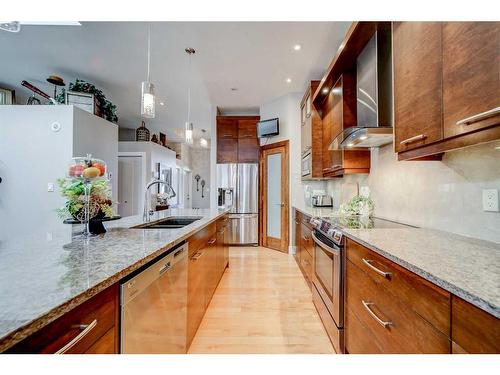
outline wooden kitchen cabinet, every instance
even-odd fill
[[[227,239],[227,227],[229,219],[227,215],[217,221],[217,271],[220,279],[224,273],[225,269],[228,265],[229,259],[229,247]]]
[[[347,238],[346,247],[346,313],[345,332],[346,348],[349,353],[451,353],[450,322],[451,294],[415,274],[406,270],[398,265],[351,240]]]
[[[260,146],[257,136],[257,123],[261,117],[258,116],[217,116],[217,163],[258,163]]]
[[[330,150],[330,145],[335,138],[345,129],[356,125],[356,83],[355,74],[350,72],[344,72],[331,89],[321,108],[322,118],[322,173],[323,177],[340,177],[345,174],[360,173],[369,173],[370,167],[370,150],[350,150],[344,149],[334,150]]]
[[[447,138],[475,131],[500,124],[500,22],[444,22],[442,26],[443,70],[443,114],[444,136]],[[490,115],[480,116],[476,121],[473,117],[490,112]],[[472,119],[467,122],[462,121],[468,118]]]
[[[209,294],[212,290],[212,286],[214,279],[211,269],[215,269],[215,246],[209,244],[210,241],[215,238],[216,232],[216,223],[211,223],[193,235],[188,240],[188,250],[189,254],[188,267],[188,285],[187,308],[187,348],[190,345],[205,313],[210,298]]]
[[[393,22],[394,99],[394,116],[395,149],[399,160],[420,160],[440,159],[444,152],[494,140],[500,139],[500,37],[500,22]]]
[[[302,273],[307,284],[311,289],[312,283],[313,261],[313,241],[311,236],[312,228],[309,222],[310,217],[297,211],[295,212],[295,242],[296,250],[295,259]]]
[[[500,353],[500,319],[497,318],[474,306],[458,297],[452,296],[452,331],[451,335],[453,342],[452,349],[453,353],[460,354],[468,353],[475,354]]]
[[[118,332],[119,328],[119,284],[114,284],[83,303],[9,349],[6,353],[55,353],[71,342],[76,343],[72,346],[67,348],[63,353],[72,354],[115,354],[119,352]]]
[[[322,166],[322,123],[321,118],[317,110],[312,101],[312,98],[320,83],[321,82],[313,79],[308,86],[301,102],[301,156],[303,157],[308,154],[310,155],[310,174],[301,176],[303,180],[314,179],[323,177]]]
[[[394,85],[394,124],[395,146],[396,153],[420,147],[424,145],[438,141],[443,138],[441,97],[442,98],[442,27],[440,22],[393,22],[393,63]]]
[[[217,163],[238,163],[238,139],[224,138],[217,138]]]

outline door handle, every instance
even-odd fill
[[[500,107],[496,107],[487,111],[468,117],[463,119],[456,122],[456,125],[468,125],[497,115],[500,114]]]

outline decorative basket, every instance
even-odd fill
[[[148,142],[150,139],[150,131],[146,128],[145,123],[143,120],[140,127],[136,129],[136,141],[144,141]]]

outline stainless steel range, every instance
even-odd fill
[[[313,284],[312,290],[313,294],[313,301],[318,311],[332,343],[336,352],[339,353],[344,353],[344,272],[345,266],[344,267],[343,237],[342,232],[328,221],[314,218],[310,220],[314,228],[312,235],[314,241],[313,262],[313,274],[312,278]]]

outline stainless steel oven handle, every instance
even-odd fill
[[[367,302],[363,300],[362,299],[362,303],[364,307],[373,318],[381,325],[385,328],[387,328],[387,326],[392,325],[392,322],[390,321],[384,321],[381,319],[374,313],[370,307],[372,305],[374,305],[375,304],[371,302]]]
[[[333,248],[325,244],[314,235],[314,232],[311,232],[311,235],[315,243],[323,249],[335,255],[340,255],[340,249]]]
[[[377,268],[371,264],[372,260],[368,260],[364,258],[362,258],[363,263],[365,264],[371,269],[378,274],[384,277],[385,278],[390,278],[388,277],[392,274],[389,272],[385,272]]]

